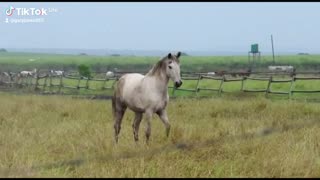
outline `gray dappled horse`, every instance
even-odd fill
[[[170,53],[155,64],[153,67],[145,76],[137,73],[129,73],[122,76],[117,83],[112,100],[112,105],[114,120],[114,127],[115,133],[114,135],[116,143],[118,142],[118,137],[121,127],[121,123],[127,107],[135,113],[135,117],[132,125],[134,136],[134,140],[138,142],[138,134],[140,123],[144,113],[147,125],[145,131],[146,139],[147,144],[151,133],[151,119],[153,114],[156,113],[164,124],[166,129],[167,138],[170,131],[170,125],[166,110],[166,107],[169,100],[168,89],[168,83],[170,78],[173,81],[176,88],[180,87],[182,84],[180,73],[180,65],[179,58],[182,52],[179,52],[175,55]]]

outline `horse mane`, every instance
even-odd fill
[[[146,75],[152,75],[150,76],[156,75],[160,75],[163,70],[164,72],[165,68],[165,61],[169,59],[166,55],[165,57],[161,58],[153,67]],[[179,62],[179,60],[180,59],[176,58],[176,56],[172,55],[172,56],[171,60],[176,61],[178,64]]]
[[[167,59],[167,57],[162,57],[164,58],[160,58],[162,59],[158,61],[147,74],[148,75],[152,75],[150,76],[156,75],[160,75],[161,71],[163,71],[165,66],[165,63],[164,63]]]

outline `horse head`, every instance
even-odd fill
[[[176,88],[180,87],[182,84],[180,70],[180,64],[179,57],[181,56],[181,52],[179,52],[175,55],[172,55],[170,52],[167,56],[166,67],[166,73],[167,77],[173,81]]]

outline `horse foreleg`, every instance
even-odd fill
[[[143,115],[142,113],[135,113],[135,116],[134,121],[132,125],[134,136],[134,140],[137,141],[138,141],[138,135],[140,123],[142,119]]]
[[[151,123],[152,113],[153,115],[152,111],[147,111],[145,114],[146,124],[146,128],[145,132],[146,138],[146,142],[148,143],[151,133]]]
[[[164,124],[166,129],[166,135],[168,138],[169,134],[171,125],[170,125],[167,114],[166,110],[164,109],[165,110],[158,111],[157,114],[161,120]]]

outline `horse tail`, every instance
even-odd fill
[[[116,90],[113,94],[112,99],[112,112],[115,117],[116,111]]]
[[[112,98],[112,111],[115,117],[117,112],[121,112],[125,110],[126,106],[125,105],[121,100],[121,91],[122,91],[121,89],[123,85],[124,81],[123,79],[119,79],[117,83],[115,85],[114,92]]]
[[[116,115],[117,110],[117,106],[118,102],[117,101],[119,94],[117,91],[118,91],[118,84],[117,82],[114,86],[114,90],[112,98],[112,112],[115,117]]]

